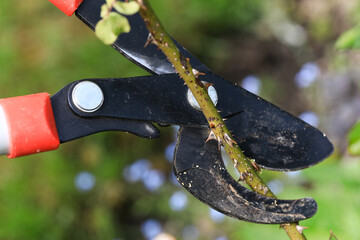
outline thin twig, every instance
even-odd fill
[[[333,237],[335,240],[339,240],[338,239],[335,234],[334,234],[332,230],[330,230],[330,236],[329,240],[333,240]]]
[[[208,121],[211,130],[210,134],[215,135],[215,139],[222,145],[229,156],[233,161],[235,166],[239,172],[241,177],[241,180],[246,182],[252,190],[258,193],[269,197],[276,198],[275,196],[258,175],[259,168],[255,162],[246,157],[234,140],[231,134],[210,98],[207,91],[207,87],[198,78],[199,72],[195,69],[193,69],[188,59],[183,56],[173,41],[167,33],[149,4],[148,0],[136,0],[140,5],[140,13],[150,33],[148,40],[148,43],[152,43],[158,46],[162,50],[174,67],[179,75],[185,82],[199,104],[203,113]],[[291,239],[302,240],[307,238],[295,227],[299,226],[295,223],[281,225]]]

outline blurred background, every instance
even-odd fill
[[[359,71],[360,55],[358,51],[339,51],[333,46],[340,34],[360,21],[358,0],[275,0],[271,1],[251,0],[152,0],[152,4],[171,35],[215,72],[272,102],[325,132],[337,148],[331,158],[309,169],[292,173],[279,173],[263,171],[262,176],[269,184],[270,188],[281,198],[298,198],[312,196],[319,204],[318,213],[311,219],[301,222],[308,239],[329,239],[331,230],[340,239],[360,239],[360,169],[359,158],[349,156],[347,148],[347,132],[360,116]],[[177,239],[188,240],[289,239],[277,225],[260,225],[237,221],[210,209],[189,194],[174,180],[171,163],[177,129],[173,127],[161,127],[162,138],[154,140],[141,139],[130,134],[111,132],[98,134],[61,145],[57,151],[11,160],[0,156],[0,240],[79,239],[130,240],[143,239],[166,240]],[[2,0],[0,4],[0,98],[43,92],[55,93],[68,83],[84,78],[141,76],[148,74],[127,60],[111,48],[102,44],[89,29],[75,17],[67,17],[46,0],[33,0],[29,2]],[[230,164],[228,170],[236,176]]]

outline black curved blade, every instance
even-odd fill
[[[320,162],[330,155],[333,151],[333,147],[324,133],[288,113],[268,105],[268,109],[261,110],[254,108],[250,110],[245,109],[243,112],[229,119],[227,124],[233,135],[236,141],[247,157],[253,158],[261,167],[272,170],[283,171],[291,171],[298,170],[312,166]]]
[[[229,118],[225,123],[233,134],[236,141],[247,157],[253,158],[263,168],[280,171],[288,171],[297,170],[309,167],[318,163],[330,155],[333,151],[333,146],[324,133],[315,128],[296,117],[261,98],[249,92],[238,86],[227,81],[216,75],[207,74],[200,79],[213,83],[218,95],[219,101],[216,107],[220,110],[223,118]]]
[[[229,216],[242,220],[258,223],[277,224],[282,223],[295,222],[312,217],[317,212],[317,204],[312,198],[308,198],[293,200],[282,200],[269,198],[255,193],[241,185],[233,179],[227,171],[222,160],[220,151],[215,140],[205,143],[209,130],[206,128],[201,128],[181,127],[178,134],[178,140],[174,160],[174,172],[178,180],[190,193],[203,202],[215,209]]]

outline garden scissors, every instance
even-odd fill
[[[245,221],[274,224],[300,221],[313,216],[317,210],[317,203],[311,198],[288,200],[272,199],[250,191],[231,177],[225,168],[217,141],[206,141],[210,132],[207,121],[192,99],[191,94],[162,52],[154,44],[144,47],[149,34],[139,14],[127,17],[132,27],[131,33],[121,34],[112,47],[128,59],[153,74],[149,76],[128,78],[86,79],[71,83],[51,97],[46,93],[37,94],[0,100],[0,154],[7,154],[11,158],[56,149],[60,144],[99,132],[112,130],[129,132],[145,138],[154,138],[159,136],[159,130],[152,124],[167,125],[180,125],[173,163],[173,170],[180,184],[197,198],[222,213]],[[177,44],[182,54],[189,59],[194,69],[204,73],[199,79],[212,85],[209,90],[213,100],[238,144],[247,157],[255,159],[258,165],[266,169],[281,171],[292,171],[309,167],[320,162],[332,153],[333,147],[324,133],[259,97],[223,79],[215,74],[179,44]],[[93,30],[100,19],[100,9],[105,0],[50,0],[68,15],[75,13],[77,17]]]

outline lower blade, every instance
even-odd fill
[[[276,224],[300,221],[311,217],[317,212],[317,205],[314,199],[308,198],[293,200],[284,200],[269,198],[253,192],[241,185],[230,176],[225,167],[216,141],[205,142],[209,131],[207,128],[200,128],[183,127],[179,130],[177,146],[175,151],[174,164],[174,172],[179,182],[194,196],[214,209],[227,215],[238,219],[257,223]]]

